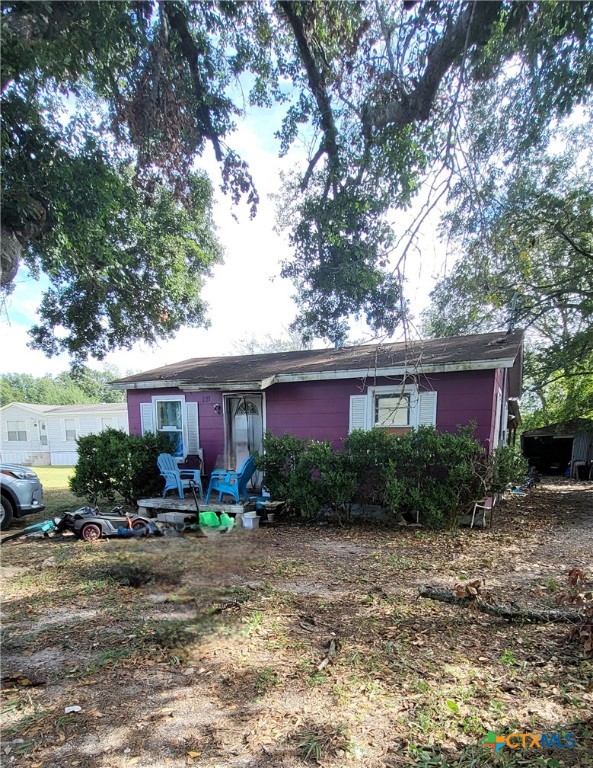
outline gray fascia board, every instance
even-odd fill
[[[471,370],[486,370],[502,368],[512,368],[517,356],[510,358],[503,358],[486,361],[469,361],[444,364],[440,363],[378,368],[370,368],[351,370],[343,370],[274,375],[264,379],[245,382],[195,382],[179,380],[163,380],[114,383],[110,384],[111,388],[127,390],[166,388],[175,388],[185,391],[246,391],[263,390],[276,383],[287,383],[311,381],[394,376],[406,376],[466,371]]]
[[[489,361],[474,361],[459,363],[411,366],[404,366],[380,368],[369,368],[357,370],[343,370],[305,373],[301,374],[280,374],[275,378],[276,383],[287,383],[320,380],[330,380],[354,378],[360,378],[413,375],[418,375],[476,370],[485,370],[501,368],[512,368],[515,358],[505,358]]]
[[[178,381],[170,380],[155,380],[153,381],[117,382],[109,384],[110,388],[120,390],[154,389],[161,388],[180,388],[182,384]]]

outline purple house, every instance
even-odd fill
[[[353,429],[383,428],[397,434],[420,425],[435,425],[441,431],[455,431],[457,426],[477,422],[476,436],[489,450],[509,441],[520,418],[516,400],[521,395],[523,332],[493,333],[401,343],[212,358],[195,358],[120,379],[111,386],[126,390],[130,434],[167,431],[176,439],[178,457],[201,453],[206,474],[216,466],[238,467],[251,451],[261,451],[264,432],[331,441],[336,448]]]

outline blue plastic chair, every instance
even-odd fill
[[[247,484],[254,473],[256,468],[255,460],[253,456],[249,456],[245,461],[239,471],[235,472],[226,470],[214,470],[211,475],[205,501],[208,504],[211,492],[218,492],[219,499],[221,503],[223,494],[231,495],[237,505],[242,497],[249,502],[249,494],[247,491]]]
[[[180,499],[184,499],[184,488],[189,487],[190,481],[194,481],[201,498],[203,495],[203,489],[199,470],[189,469],[180,469],[174,457],[170,454],[163,454],[158,455],[157,463],[160,473],[165,480],[165,484],[162,495],[165,496],[169,490],[177,490]]]

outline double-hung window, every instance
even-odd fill
[[[377,394],[374,395],[374,419],[373,426],[381,428],[400,427],[407,427],[411,426],[411,406],[409,393],[395,393]]]
[[[173,456],[180,457],[184,457],[183,428],[183,412],[185,403],[180,399],[169,398],[165,399],[155,398],[156,431],[168,434],[171,439],[172,447],[171,451]]]
[[[76,442],[78,435],[77,428],[76,419],[64,419],[64,437],[65,441]]]
[[[7,439],[11,442],[27,442],[27,434],[26,421],[22,420],[6,420],[7,434]]]
[[[395,432],[405,431],[417,426],[418,392],[415,385],[378,386],[369,389],[369,417],[369,427],[391,430]]]

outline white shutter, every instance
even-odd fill
[[[187,453],[194,455],[199,453],[199,432],[198,409],[198,404],[194,402],[188,402],[186,405],[187,425],[188,447]]]
[[[349,426],[349,432],[359,429],[366,430],[368,429],[367,420],[368,397],[364,395],[352,395],[350,399]]]
[[[141,430],[142,434],[149,432],[154,432],[153,415],[153,408],[152,403],[142,403],[140,407],[141,411]]]
[[[418,406],[419,412],[418,424],[421,425],[436,426],[437,402],[437,391],[425,391],[419,393],[419,402]]]
[[[498,389],[496,399],[495,422],[494,431],[493,448],[498,448],[500,443],[501,414],[502,412],[502,393],[500,389]]]

